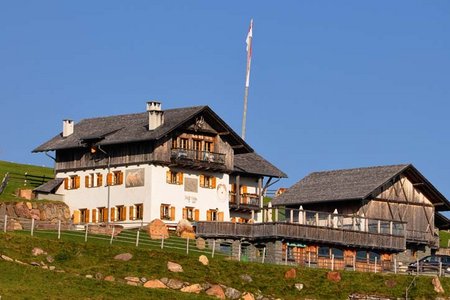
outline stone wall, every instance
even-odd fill
[[[64,203],[52,202],[0,202],[0,217],[2,217],[6,214],[10,218],[23,218],[30,219],[32,218],[36,220],[48,221],[53,223],[57,223],[59,221],[65,223],[69,221],[71,216],[68,206]]]

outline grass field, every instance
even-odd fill
[[[188,255],[182,251],[137,248],[131,244],[110,244],[106,241],[91,242],[85,243],[78,238],[65,236],[59,241],[52,237],[32,237],[23,233],[0,233],[0,253],[27,263],[45,261],[45,256],[35,257],[30,254],[33,247],[40,247],[56,259],[52,264],[58,270],[62,270],[66,273],[57,273],[35,267],[0,261],[0,294],[6,299],[13,298],[19,294],[28,299],[40,299],[45,295],[51,299],[61,299],[71,297],[82,299],[136,299],[140,298],[159,299],[182,299],[207,298],[205,294],[194,296],[174,291],[150,291],[142,287],[128,287],[121,278],[128,276],[144,277],[151,279],[166,277],[194,283],[218,283],[233,287],[241,291],[248,291],[285,299],[346,299],[350,293],[364,293],[395,297],[404,297],[405,289],[412,281],[413,276],[351,272],[341,272],[342,281],[338,283],[331,282],[326,279],[326,270],[301,268],[297,268],[297,278],[286,280],[283,273],[291,267],[287,266],[230,261],[221,256],[211,258],[208,266],[201,265],[198,261],[198,254],[192,253]],[[433,299],[438,295],[434,292],[430,276],[420,276],[409,292],[412,298]],[[86,279],[84,275],[100,273],[104,276],[113,275],[118,281],[112,283],[94,279]],[[183,267],[184,273],[170,273],[166,266],[168,260],[180,263]],[[128,262],[115,261],[113,256],[128,251],[135,256]],[[441,282],[446,292],[445,296],[450,296],[450,278],[442,278]],[[244,283],[239,276],[244,274],[249,274],[253,279],[252,283]],[[299,282],[306,286],[300,293],[292,285]],[[391,283],[389,288],[387,282]]]
[[[30,165],[20,164],[3,161],[0,161],[0,182],[2,181],[6,173],[14,173],[23,175],[26,173],[38,176],[54,177],[53,169],[49,168]],[[0,201],[16,201],[21,199],[14,196],[16,189],[25,187],[23,180],[17,180],[11,179],[8,184],[6,188],[0,196]]]

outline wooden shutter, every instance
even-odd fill
[[[123,206],[122,209],[121,215],[121,219],[122,221],[126,220],[126,215],[127,217],[126,210],[126,206]]]
[[[80,186],[80,176],[76,176],[74,177],[75,185],[75,189],[78,189]]]
[[[182,215],[183,219],[187,219],[187,208],[183,208],[183,212]]]
[[[118,174],[118,183],[116,184],[121,184],[119,185],[123,184],[123,172],[120,171]]]
[[[166,173],[166,181],[167,183],[171,183],[171,172],[169,169]]]
[[[90,211],[91,210],[87,209],[85,211],[85,218],[84,222],[86,223],[89,223],[90,221]]]
[[[216,177],[212,177],[211,180],[211,188],[214,188],[212,189],[216,188]]]
[[[178,172],[177,175],[177,183],[181,185],[182,183],[183,185],[183,174],[182,172]]]
[[[129,209],[129,218],[130,220],[134,220],[134,211],[135,207],[134,206],[130,206]]]
[[[161,204],[160,207],[160,218],[161,220],[164,219],[164,205]]]
[[[194,212],[194,219],[195,221],[199,221],[199,209],[195,209]]]
[[[234,182],[231,186],[231,193],[235,193],[236,191],[236,185]]]
[[[243,185],[241,188],[242,192],[242,194],[246,194],[247,192],[247,186]]]
[[[212,216],[211,211],[212,210],[208,210],[207,213],[207,221],[211,221],[211,214]]]
[[[108,173],[107,176],[107,185],[110,186],[113,184],[113,175],[112,173]]]
[[[217,221],[219,221],[223,222],[224,220],[224,213],[222,212],[218,212],[217,215],[218,216]]]
[[[102,186],[103,182],[103,178],[102,174],[97,174],[97,186]]]
[[[89,177],[87,174],[85,177],[85,187],[88,188],[90,187],[89,181]]]
[[[200,186],[203,187],[205,186],[205,176],[204,175],[200,175]]]
[[[79,224],[80,222],[80,211],[78,210],[74,210],[73,215],[73,224]]]
[[[170,218],[173,222],[175,219],[176,210],[174,206],[170,207]]]
[[[104,208],[103,211],[103,222],[107,222],[108,220],[108,215],[109,213],[107,208]]]
[[[67,191],[69,188],[69,178],[65,178],[64,181],[64,187]]]
[[[92,209],[92,221],[93,223],[97,223],[97,209]]]
[[[115,221],[116,213],[115,215],[116,210],[115,207],[113,207],[109,210],[111,210],[111,216],[110,220],[112,221]]]

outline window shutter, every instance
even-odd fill
[[[102,186],[103,180],[103,178],[102,174],[97,174],[97,186]]]
[[[69,188],[69,178],[65,178],[64,181],[64,187],[67,191]]]
[[[182,215],[183,219],[187,219],[187,208],[183,208],[183,212]]]
[[[89,176],[87,176],[89,175],[85,176],[85,186],[86,188],[90,187],[89,180]]]
[[[169,169],[166,173],[166,181],[167,183],[171,183],[171,172]]]
[[[104,208],[103,211],[103,222],[107,222],[108,220],[108,215],[109,213],[107,208]]]
[[[234,193],[236,192],[236,185],[234,182],[231,186],[231,192]]]
[[[200,186],[203,187],[205,186],[205,176],[204,175],[200,175]]]
[[[183,172],[178,172],[177,175],[177,183],[181,185],[183,184]]]
[[[130,206],[129,209],[129,218],[130,220],[134,220],[134,208],[135,210],[134,206]]]
[[[236,223],[236,217],[232,217],[231,220],[232,223]]]
[[[160,207],[160,218],[161,220],[164,219],[164,205],[161,204]]]
[[[207,221],[211,221],[211,215],[212,217],[211,210],[208,210],[207,213]]]
[[[223,222],[224,220],[224,213],[223,212],[219,212],[217,213],[218,219],[218,221]]]
[[[199,209],[195,209],[194,212],[194,219],[195,221],[199,221]]]
[[[211,180],[211,188],[214,188],[212,189],[216,188],[216,177],[212,177]]]
[[[113,221],[115,221],[115,216],[116,218],[115,213],[115,209],[116,211],[115,207],[113,207],[109,210],[111,210],[111,216],[110,220]]]
[[[82,220],[86,223],[89,223],[90,221],[90,210],[88,209],[86,209],[85,214],[85,220]]]
[[[170,209],[170,218],[173,222],[175,219],[176,210],[174,206],[173,205]]]
[[[75,189],[78,189],[80,186],[80,176],[76,176],[74,177],[75,185]]]
[[[127,217],[126,210],[126,206],[124,206],[122,207],[121,220],[125,221],[123,220],[126,220],[126,215]]]
[[[92,221],[93,223],[97,223],[97,211],[96,209],[92,209]]]
[[[121,184],[119,185],[123,184],[123,172],[119,172],[118,175],[118,184]]]
[[[107,176],[107,185],[110,186],[112,185],[113,181],[113,175],[112,173],[108,173]]]
[[[247,192],[247,186],[243,185],[241,188],[242,190],[242,194],[246,194]]]
[[[79,224],[80,222],[80,211],[78,210],[74,210],[73,215],[73,224]]]

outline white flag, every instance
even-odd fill
[[[253,19],[251,19],[251,21],[249,29],[246,40],[247,47],[246,45],[247,57],[247,63],[246,82],[246,87],[249,87],[250,71],[251,62],[252,54],[252,48],[253,28]]]

